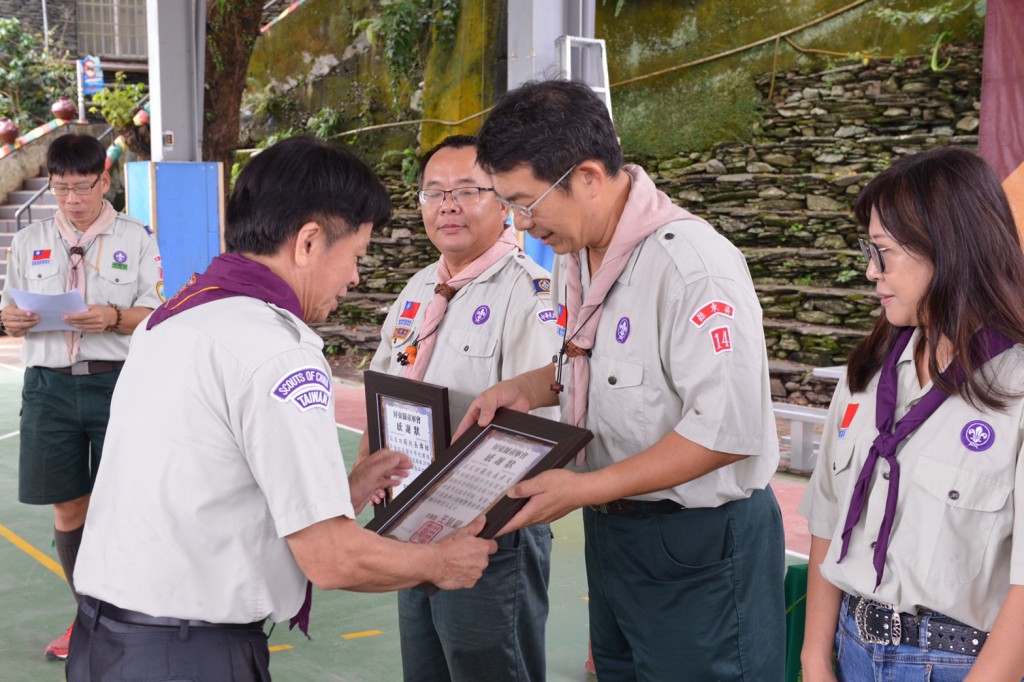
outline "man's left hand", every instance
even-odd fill
[[[511,498],[530,498],[526,505],[505,525],[499,535],[503,535],[526,526],[549,523],[588,503],[586,497],[585,476],[562,469],[555,469],[544,472],[533,478],[521,482],[511,487],[506,494]]]
[[[117,313],[111,306],[105,305],[89,304],[87,312],[71,313],[63,316],[63,321],[82,332],[101,333],[105,331],[108,326],[115,323],[117,319]]]

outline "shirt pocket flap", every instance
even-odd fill
[[[112,262],[100,264],[99,273],[102,278],[108,282],[115,285],[122,285],[135,283],[138,278],[138,264],[132,264],[130,267],[114,260]]]
[[[1009,485],[974,473],[955,465],[929,458],[922,458],[918,461],[913,477],[914,483],[949,506],[973,511],[994,512],[1003,508],[1012,489]]]
[[[834,460],[832,466],[833,474],[837,475],[848,469],[853,459],[853,454],[855,450],[855,442],[848,442],[840,441],[836,447]]]
[[[46,280],[61,273],[56,262],[51,257],[50,262],[38,264],[34,263],[28,269],[25,278],[28,281],[35,281]]]
[[[453,330],[447,334],[448,342],[456,352],[464,356],[473,357],[492,357],[495,351],[498,338],[465,330]]]
[[[642,384],[643,380],[644,368],[643,363],[636,362],[620,359],[609,359],[606,364],[607,372],[606,382],[609,387],[613,389],[620,389],[634,387]]]

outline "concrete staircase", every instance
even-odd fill
[[[48,181],[47,176],[43,175],[25,181],[19,190],[10,193],[6,203],[0,206],[0,289],[6,281],[8,254],[16,229],[15,215],[19,208],[35,194],[38,190],[47,186]],[[58,210],[55,198],[45,191],[22,217],[22,228],[29,223],[52,216]]]

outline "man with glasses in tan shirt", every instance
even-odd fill
[[[7,334],[24,338],[20,356],[26,366],[20,429],[19,501],[29,504],[52,504],[54,508],[54,539],[58,556],[73,593],[78,601],[72,578],[92,487],[102,452],[112,392],[127,353],[129,334],[163,299],[162,267],[156,240],[141,222],[117,212],[104,197],[111,184],[101,143],[91,136],[68,134],[54,141],[46,154],[50,193],[57,197],[58,211],[53,217],[31,224],[15,236],[8,258],[7,276],[0,304],[0,319]],[[63,316],[69,330],[33,331],[40,321],[39,315],[14,303],[12,289],[41,294],[60,294],[78,289],[88,310]],[[71,629],[48,645],[44,653],[52,660],[67,658]]]
[[[558,345],[555,313],[551,310],[549,273],[519,249],[512,228],[505,223],[509,213],[496,200],[489,176],[476,163],[476,139],[469,136],[449,136],[420,161],[420,205],[426,233],[442,257],[413,276],[391,309],[381,329],[381,342],[370,369],[448,387],[452,425],[458,425],[473,398],[491,385],[550,360]],[[548,586],[552,538],[548,524],[538,524],[498,538],[498,551],[474,588],[429,596],[417,590],[403,590],[398,598],[402,658],[405,682],[497,680],[543,680],[546,674],[544,633],[548,609]],[[545,408],[540,416],[558,418],[554,408]],[[369,449],[365,436],[359,450],[364,457]]]

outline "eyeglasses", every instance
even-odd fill
[[[506,208],[513,211],[517,215],[530,219],[532,218],[532,210],[557,186],[574,170],[577,164],[573,164],[568,170],[545,191],[534,201],[528,206],[524,206],[504,199],[500,196],[496,196],[497,201]]]
[[[885,273],[885,266],[882,253],[889,250],[892,247],[880,247],[873,243],[860,238],[858,243],[864,257],[867,262],[874,261],[880,273]]]
[[[435,189],[421,190],[418,194],[420,203],[424,205],[429,205],[442,204],[446,195],[450,194],[454,203],[461,206],[475,204],[480,200],[481,192],[493,192],[494,188],[474,187],[461,187],[448,190]]]
[[[77,195],[86,195],[90,193],[97,184],[102,176],[101,172],[93,183],[88,185],[82,184],[71,186],[65,186],[48,184],[48,190],[52,195],[60,197],[66,196],[71,192]]]

